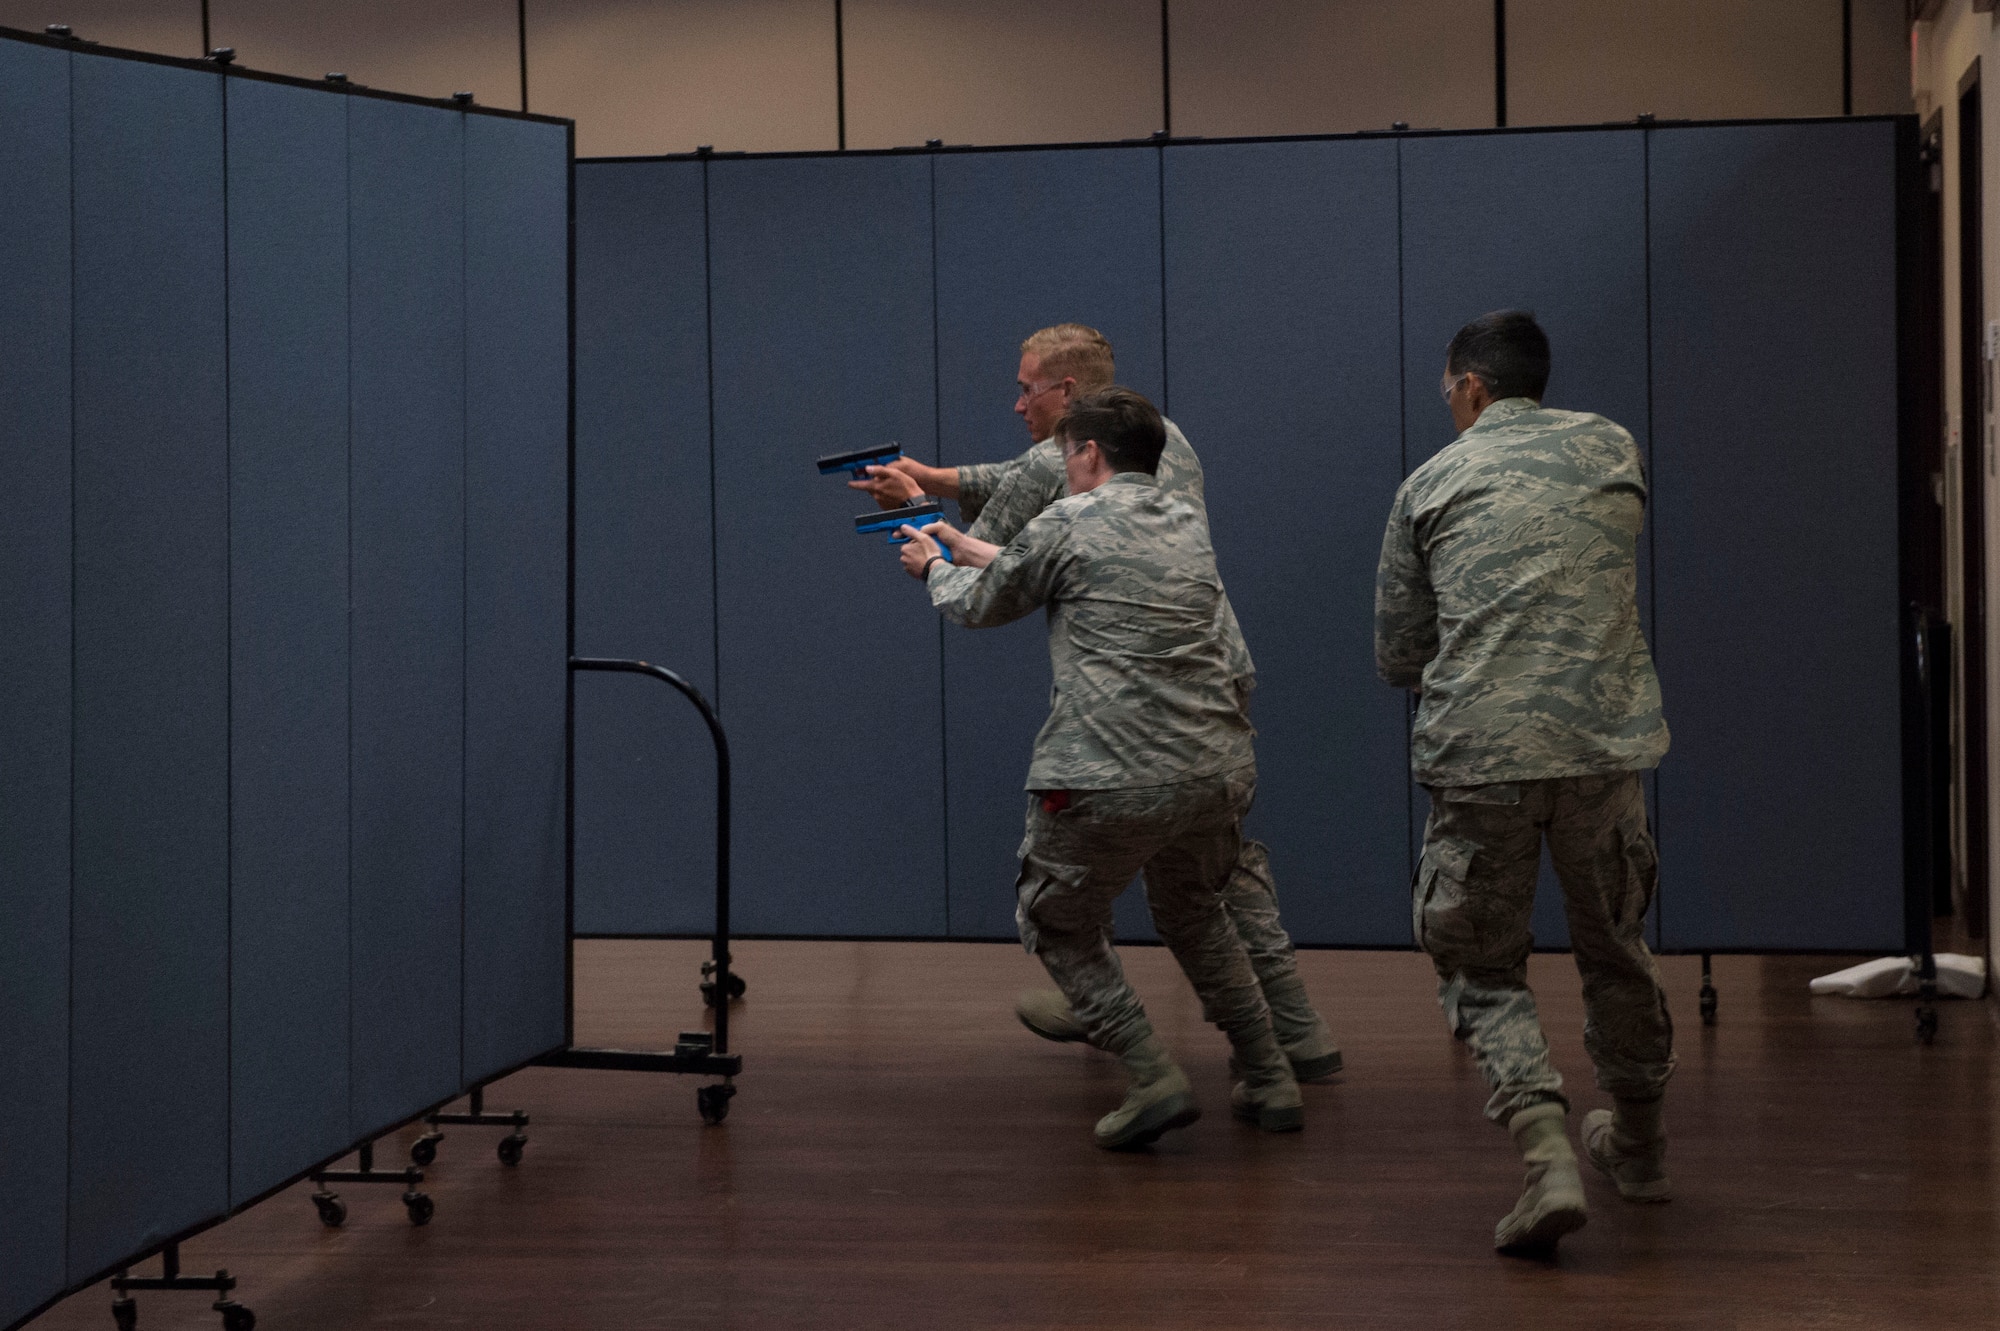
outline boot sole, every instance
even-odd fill
[[[1270,1108],[1232,1105],[1232,1116],[1240,1121],[1253,1124],[1263,1131],[1273,1133],[1300,1131],[1304,1125],[1304,1112],[1302,1107]]]
[[[1548,1258],[1553,1256],[1561,1238],[1584,1227],[1587,1222],[1587,1213],[1581,1206],[1556,1208],[1544,1213],[1524,1232],[1505,1242],[1496,1241],[1496,1251],[1503,1255],[1519,1257]]]
[[[1080,1031],[1072,1032],[1053,1030],[1037,1025],[1026,1016],[1016,1012],[1017,1018],[1026,1029],[1043,1039],[1060,1043],[1087,1042],[1087,1036]]]
[[[1166,1132],[1191,1125],[1202,1116],[1198,1106],[1190,1102],[1184,1102],[1177,1106],[1170,1102],[1157,1108],[1156,1115],[1137,1119],[1115,1138],[1096,1137],[1098,1147],[1109,1150],[1130,1150],[1151,1144]]]
[[[1300,1059],[1289,1059],[1295,1080],[1299,1082],[1315,1082],[1339,1073],[1343,1068],[1343,1055],[1337,1050],[1328,1054]]]

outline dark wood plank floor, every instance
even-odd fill
[[[691,1079],[531,1069],[494,1087],[489,1103],[533,1112],[532,1142],[520,1169],[497,1164],[492,1130],[453,1129],[432,1172],[434,1223],[411,1229],[392,1189],[347,1187],[348,1227],[323,1230],[300,1185],[188,1244],[186,1266],[234,1269],[265,1331],[383,1327],[1070,1328],[1926,1328],[2000,1325],[1995,1028],[1983,1003],[1947,1003],[1937,1045],[1916,1046],[1908,1003],[1808,999],[1804,982],[1839,961],[1718,958],[1721,1024],[1705,1030],[1696,1019],[1697,963],[1666,960],[1682,1058],[1668,1110],[1678,1200],[1665,1207],[1629,1207],[1591,1178],[1592,1220],[1551,1267],[1495,1257],[1489,1235],[1520,1183],[1506,1138],[1479,1116],[1485,1093],[1468,1057],[1446,1036],[1426,962],[1408,953],[1308,953],[1304,969],[1347,1052],[1349,1071],[1336,1084],[1309,1088],[1306,1132],[1268,1138],[1228,1118],[1226,1051],[1162,950],[1128,949],[1128,970],[1193,1079],[1209,1116],[1146,1155],[1106,1155],[1090,1145],[1089,1124],[1120,1097],[1121,1074],[1103,1055],[1035,1040],[1011,1019],[1011,995],[1041,976],[1019,948],[994,945],[757,943],[738,949],[751,989],[736,1026],[749,1068],[725,1127],[699,1124]],[[579,1034],[589,1042],[657,1046],[695,1018],[695,944],[602,942],[579,944]],[[1532,976],[1579,1111],[1600,1104],[1581,1046],[1575,975],[1566,956],[1537,957]],[[198,1295],[142,1295],[141,1328],[214,1327]],[[111,1325],[101,1286],[47,1313],[34,1331]]]

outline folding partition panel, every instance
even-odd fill
[[[1207,500],[1217,557],[1260,676],[1253,712],[1258,727],[1259,793],[1250,831],[1267,839],[1286,925],[1300,942],[1388,945],[1409,939],[1406,750],[1402,699],[1374,676],[1371,629],[1374,573],[1385,515],[1402,476],[1398,376],[1396,145],[1380,140],[1171,148],[1165,154],[1167,351],[1175,414],[1206,462]]]
[[[1034,442],[1012,409],[1021,340],[1037,329],[1066,321],[1096,326],[1113,344],[1120,380],[1161,402],[1165,385],[1160,274],[1159,150],[1112,148],[936,156],[937,346],[938,399],[944,463],[987,462],[1013,458]],[[972,631],[948,626],[944,638],[945,742],[951,885],[948,932],[957,937],[1014,937],[1015,881],[1025,805],[1024,781],[1034,737],[1048,714],[1049,666],[1045,620],[1037,614],[1005,627]],[[1141,892],[1129,890],[1116,905],[1119,936],[1153,936]]]
[[[1648,405],[1646,303],[1645,132],[1622,130],[1426,137],[1402,143],[1404,463],[1411,471],[1452,441],[1456,433],[1438,390],[1448,342],[1457,329],[1482,313],[1501,308],[1530,308],[1552,340],[1553,370],[1544,402],[1551,407],[1599,413],[1623,425],[1646,449]],[[1545,855],[1533,923],[1537,944],[1564,948],[1569,938],[1558,887]],[[1641,537],[1641,623],[1650,628],[1647,546]],[[1429,799],[1417,790],[1413,834],[1420,832]]]
[[[173,67],[79,59],[72,66],[74,266],[74,725],[68,1256],[72,1278],[92,1272],[226,1208],[228,1187],[229,567],[226,427],[222,93],[220,75]]]
[[[5,924],[0,926],[0,1142],[0,1312],[0,1326],[12,1323],[64,1283],[68,1106],[71,669],[71,306],[69,58],[46,49],[0,42],[0,180],[7,181],[5,206],[0,208],[0,345],[6,348],[7,368],[0,376],[0,416],[7,440],[0,450],[0,625],[0,677],[8,691],[0,710],[0,865],[5,865]]]
[[[913,457],[936,459],[930,168],[924,155],[853,159],[789,158],[713,161],[709,169],[719,699],[735,762],[736,924],[746,932],[912,936],[941,934],[946,924],[939,618],[880,537],[857,538],[848,520],[869,501],[814,468],[816,455],[896,439]]]
[[[463,120],[393,101],[349,101],[350,181],[351,638],[352,996],[352,1129],[358,1136],[385,1128],[460,1087],[465,715],[465,219]]]
[[[348,1144],[348,674],[348,102],[310,89],[233,79],[225,84],[228,110],[231,806],[230,1026],[231,1203],[246,1201]]]
[[[592,163],[577,168],[577,303],[576,645],[580,655],[641,658],[670,668],[714,697],[715,622],[703,165],[702,161]],[[698,933],[712,927],[715,785],[707,730],[695,710],[654,680],[623,674],[588,673],[575,678],[575,930],[580,934]]]
[[[1676,951],[1774,947],[1894,951],[1903,948],[1897,488],[1896,122],[1658,129],[1652,136],[1651,179],[1658,656],[1673,748],[1660,773],[1664,945]]]
[[[465,217],[465,309],[464,934],[463,1081],[478,1082],[567,1043],[568,922],[566,897],[550,888],[564,882],[569,508],[567,450],[549,446],[567,437],[569,406],[569,125],[469,116],[464,122]]]
[[[0,978],[0,1327],[216,1221],[381,1131],[565,1042],[570,127],[0,30],[0,342],[2,346],[0,472],[0,852],[6,880]]]

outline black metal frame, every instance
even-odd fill
[[[672,1051],[644,1051],[574,1046],[574,965],[572,952],[568,977],[570,1046],[534,1060],[540,1066],[720,1076],[724,1081],[697,1091],[697,1107],[706,1123],[721,1123],[736,1089],[730,1079],[741,1073],[742,1056],[728,1051],[729,1001],[742,992],[740,979],[730,972],[730,760],[726,734],[718,716],[701,691],[673,671],[636,659],[570,657],[572,696],[575,672],[632,673],[661,680],[685,696],[701,714],[714,744],[717,778],[717,826],[715,920],[710,961],[702,968],[707,980],[702,987],[714,1006],[714,1032],[681,1032]],[[569,860],[573,883],[574,844],[572,830]]]
[[[131,1331],[137,1320],[137,1304],[130,1296],[131,1291],[214,1292],[219,1296],[210,1306],[222,1315],[225,1331],[252,1331],[256,1323],[254,1311],[230,1297],[238,1281],[225,1269],[218,1269],[212,1277],[182,1275],[180,1269],[179,1244],[168,1243],[161,1252],[162,1274],[157,1277],[131,1277],[128,1268],[122,1268],[111,1278],[110,1285],[116,1295],[112,1307],[114,1322],[123,1331]]]

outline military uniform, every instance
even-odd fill
[[[1379,672],[1391,685],[1421,690],[1412,736],[1412,769],[1434,800],[1412,903],[1416,938],[1434,960],[1448,1021],[1470,1044],[1494,1093],[1486,1111],[1497,1123],[1539,1103],[1566,1105],[1525,980],[1530,917],[1543,836],[1561,883],[1586,1006],[1586,1043],[1602,1088],[1622,1100],[1657,1100],[1673,1068],[1671,1021],[1642,927],[1656,889],[1657,857],[1646,821],[1641,772],[1658,764],[1668,745],[1657,678],[1637,617],[1635,552],[1647,491],[1640,453],[1629,432],[1599,416],[1543,408],[1528,398],[1494,402],[1459,439],[1409,476],[1397,494],[1385,534],[1377,582],[1376,651]]]
[[[1225,894],[1225,906],[1249,954],[1270,1005],[1279,1040],[1300,1065],[1302,1076],[1321,1076],[1339,1068],[1341,1060],[1328,1030],[1315,1012],[1298,977],[1294,945],[1280,921],[1267,847],[1246,837]],[[1060,444],[1052,439],[1037,443],[1016,459],[1003,463],[963,465],[957,469],[961,515],[972,537],[1005,547],[1035,516],[1065,496],[1067,484]],[[1166,420],[1166,440],[1154,478],[1161,491],[1186,497],[1205,516],[1203,471],[1199,459],[1178,427]],[[1223,627],[1232,672],[1246,695],[1254,687],[1255,667],[1226,593],[1222,599]]]
[[[1240,1047],[1270,1037],[1269,1013],[1247,955],[1222,905],[1222,891],[1240,851],[1240,824],[1255,787],[1253,739],[1224,626],[1225,603],[1203,512],[1186,498],[1165,493],[1152,475],[1119,472],[1093,491],[1049,504],[983,571],[934,564],[927,579],[933,603],[952,621],[972,628],[1004,624],[1046,605],[1053,680],[1050,715],[1036,738],[1028,776],[1029,804],[1016,913],[1023,943],[1041,958],[1094,1045],[1121,1056],[1147,1039],[1152,1031],[1109,943],[1113,899],[1142,871],[1157,927],[1203,1001],[1205,1013]]]

